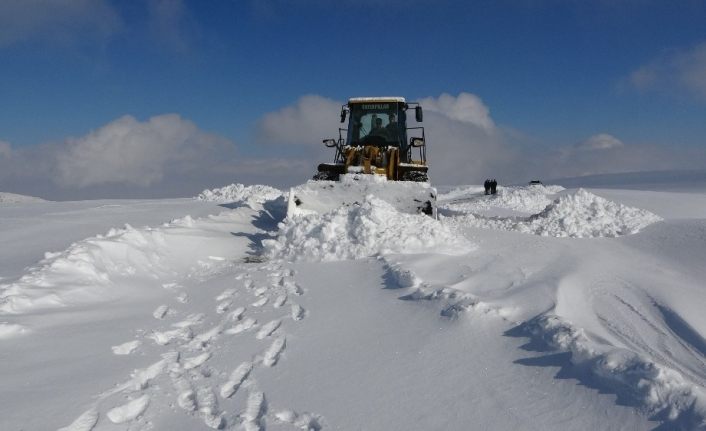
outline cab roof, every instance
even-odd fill
[[[378,102],[389,103],[405,103],[405,97],[382,96],[384,97],[362,97],[350,98],[348,101],[349,104],[354,103],[374,103]]]

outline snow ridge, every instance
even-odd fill
[[[571,361],[574,365],[586,368],[600,380],[615,388],[617,393],[624,393],[646,408],[648,412],[662,420],[667,420],[683,429],[702,429],[706,416],[706,394],[703,389],[687,381],[677,372],[654,362],[632,351],[592,341],[583,330],[554,315],[543,315],[524,324],[523,328],[530,336],[542,341],[553,350],[571,353]]]
[[[450,202],[444,205],[444,208],[454,211],[469,212],[476,212],[490,209],[494,207],[529,213],[533,214],[541,211],[553,201],[547,196],[556,194],[564,190],[563,187],[555,185],[533,185],[529,186],[519,186],[499,187],[495,195],[486,196],[482,194],[473,198]],[[471,193],[477,194],[482,192],[482,188],[478,187],[457,188],[442,196],[439,196],[440,200],[449,200],[467,195]]]
[[[11,193],[4,192],[0,192],[0,204],[7,203],[13,204],[18,203],[27,203],[42,202],[46,202],[45,200],[37,197],[30,196]]]
[[[662,218],[648,211],[631,207],[604,199],[580,188],[576,193],[561,196],[539,213],[528,217],[514,217],[506,218],[496,217],[488,218],[472,214],[451,218],[452,222],[479,227],[523,232],[543,236],[582,238],[609,237],[616,237],[634,234],[649,225],[662,220]]]
[[[264,185],[256,185],[246,186],[239,183],[235,183],[224,187],[209,190],[207,189],[200,193],[195,199],[205,201],[221,203],[237,203],[242,202],[247,204],[256,203],[263,203],[267,201],[273,200],[283,195],[282,191],[272,187]]]
[[[454,232],[452,228],[424,215],[401,213],[390,204],[369,194],[361,204],[342,207],[322,215],[314,214],[306,214],[298,215],[280,224],[279,238],[263,241],[266,254],[270,257],[294,261],[328,261],[357,259],[381,254],[398,253],[404,254],[437,252],[445,254],[461,254],[474,249],[473,245]]]

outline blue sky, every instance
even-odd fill
[[[298,151],[287,142],[263,143],[262,117],[296,105],[304,95],[315,95],[339,103],[354,95],[401,95],[413,100],[465,93],[476,95],[505,137],[504,144],[523,152],[538,148],[554,150],[577,145],[598,134],[607,134],[632,147],[702,148],[706,134],[706,1],[569,0],[485,1],[258,0],[226,1],[151,0],[128,2],[104,0],[28,0],[24,2],[0,2],[0,138],[16,152],[53,144],[64,145],[69,137],[80,138],[128,114],[140,122],[172,112],[206,132],[232,142],[240,156],[265,158]],[[329,126],[335,132],[337,113],[332,111]],[[304,145],[308,155],[326,154]]]

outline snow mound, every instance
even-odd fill
[[[706,416],[706,394],[703,389],[685,380],[678,372],[650,360],[632,351],[600,343],[592,339],[585,331],[554,315],[544,315],[524,324],[524,330],[532,337],[542,342],[555,351],[567,352],[571,354],[571,363],[579,367],[583,367],[604,383],[615,388],[616,392],[632,398],[658,418],[680,424],[680,429],[700,429]]]
[[[564,190],[562,186],[551,185],[547,186],[541,185],[530,185],[532,186],[500,187],[495,195],[484,196],[482,187],[470,187],[462,189],[456,189],[440,197],[440,200],[456,200],[443,205],[443,208],[458,212],[470,213],[482,211],[494,208],[501,208],[533,214],[541,211],[553,201],[548,197]]]
[[[31,196],[21,195],[12,193],[0,192],[0,204],[7,203],[20,203],[43,202],[47,202],[43,199]]]
[[[167,253],[163,233],[159,230],[142,230],[126,225],[124,229],[112,229],[105,235],[100,235],[72,244],[67,250],[57,253],[45,253],[45,259],[16,282],[8,285],[0,285],[0,312],[9,313],[17,313],[36,308],[49,308],[60,307],[75,301],[81,302],[85,299],[104,295],[105,291],[97,288],[109,286],[112,277],[123,275],[167,273],[168,269],[162,262],[162,256]]]
[[[196,275],[201,272],[228,264],[229,259],[210,255],[209,252],[218,251],[226,257],[235,252],[229,238],[214,237],[212,233],[233,227],[228,212],[221,215],[198,219],[187,216],[164,224],[158,228],[134,228],[128,225],[121,229],[111,229],[104,235],[99,235],[76,242],[62,252],[46,252],[45,258],[14,283],[0,284],[0,313],[19,314],[34,310],[55,308],[111,300],[126,294],[129,290],[153,286],[158,279],[172,279],[189,274]],[[130,283],[119,283],[129,277]]]
[[[298,261],[327,261],[357,259],[375,255],[395,253],[406,254],[436,252],[446,254],[461,254],[476,248],[447,226],[432,218],[424,215],[401,213],[389,203],[369,194],[360,204],[344,206],[324,214],[306,214],[298,215],[280,224],[280,232],[277,239],[263,241],[266,254],[270,257]]]
[[[539,213],[525,218],[487,218],[471,215],[462,216],[458,218],[464,223],[479,227],[518,231],[543,236],[583,238],[608,237],[615,237],[637,233],[645,227],[662,219],[658,216],[648,211],[631,207],[604,199],[580,188],[577,192],[559,197]]]
[[[247,186],[238,183],[219,188],[208,190],[207,188],[194,199],[205,201],[221,203],[231,203],[242,202],[247,204],[254,203],[263,203],[267,201],[273,200],[283,195],[282,191],[272,187],[264,185],[255,185]]]

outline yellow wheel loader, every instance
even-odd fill
[[[342,174],[368,174],[385,176],[387,180],[424,182],[428,181],[424,127],[407,127],[407,112],[413,107],[416,122],[421,123],[423,119],[422,107],[417,103],[407,103],[403,97],[362,97],[349,99],[348,103],[342,106],[341,115],[341,124],[349,117],[348,128],[339,128],[339,139],[325,139],[323,144],[336,150],[333,163],[323,163],[318,166],[318,171],[314,176],[314,180],[338,180]]]
[[[351,98],[341,109],[341,123],[345,123],[348,117],[348,128],[339,128],[339,139],[326,139],[322,141],[327,147],[335,148],[334,163],[321,163],[312,181],[291,190],[289,195],[288,216],[299,214],[323,213],[344,205],[356,205],[371,194],[388,202],[400,211],[411,213],[421,213],[436,217],[436,190],[429,185],[424,128],[420,126],[408,127],[407,114],[413,111],[416,122],[420,123],[423,119],[422,107],[417,103],[407,103],[403,97],[366,97],[362,98]]]

